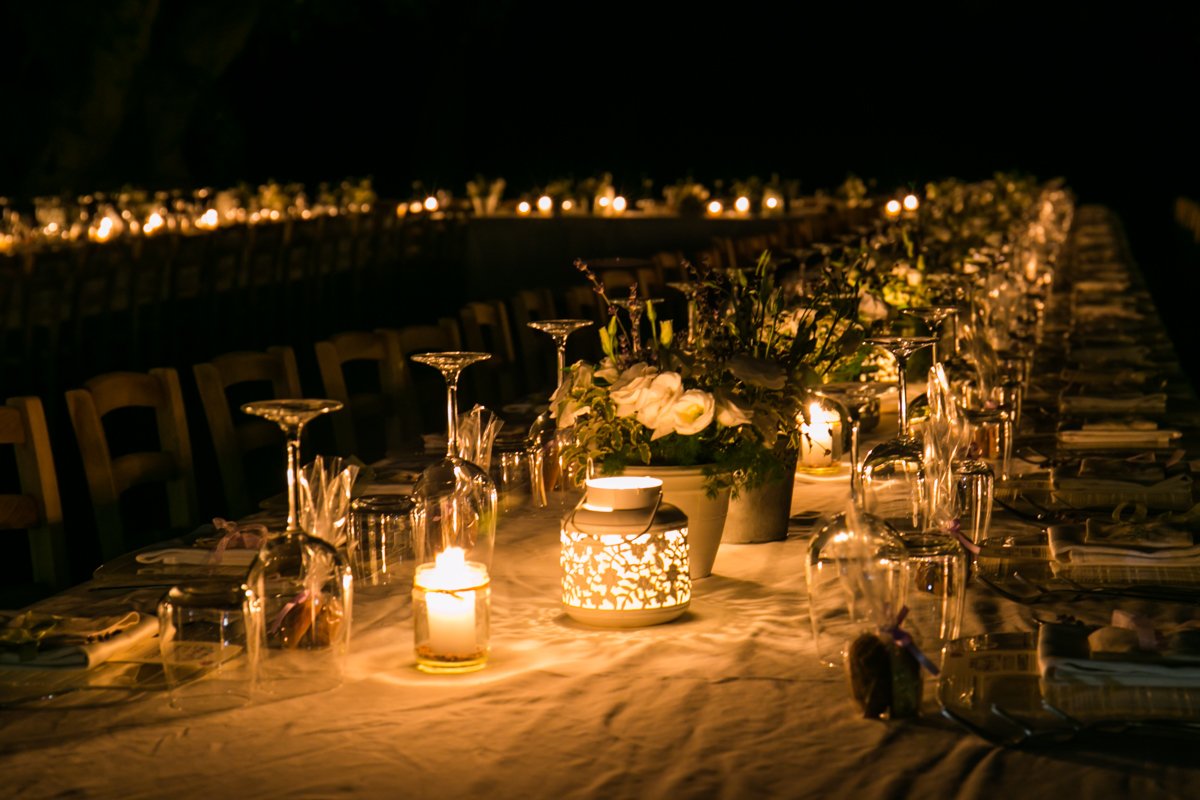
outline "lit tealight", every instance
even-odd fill
[[[607,208],[610,204],[611,200],[607,195],[603,195],[598,197],[596,203],[600,208]]]
[[[765,204],[768,209],[774,210],[778,208],[779,202],[778,198],[774,196],[768,196],[765,200]]]
[[[439,205],[438,199],[435,196],[429,195],[424,201],[423,205],[425,209],[430,212],[438,211]]]
[[[111,218],[105,217],[99,221],[97,226],[89,231],[91,239],[100,242],[106,242],[113,234],[114,224]]]
[[[734,210],[740,214],[744,214],[748,212],[750,208],[750,201],[748,197],[744,196],[740,196],[735,200]]]
[[[548,214],[552,211],[554,203],[552,198],[547,195],[541,195],[536,202],[538,211],[542,214]]]
[[[903,208],[908,211],[915,211],[919,206],[919,198],[914,194],[910,193],[903,198]]]
[[[561,204],[561,209],[565,212],[569,212],[573,210],[574,204],[572,200],[568,199],[564,199]]]
[[[625,197],[621,196],[616,196],[612,201],[612,207],[614,212],[619,214],[624,212],[627,207],[627,202]]]
[[[530,214],[531,210],[531,204],[527,201],[520,201],[517,206],[517,213],[521,215],[526,215]]]
[[[715,216],[720,215],[723,210],[723,204],[718,200],[713,200],[708,203],[707,211],[710,215]]]
[[[415,201],[410,202],[408,208],[409,213],[414,214],[421,212],[423,206],[421,202],[413,200]]]
[[[209,209],[202,214],[196,221],[196,227],[207,230],[211,230],[216,228],[218,224],[218,215],[216,209]],[[271,211],[271,219],[278,219],[278,211]]]
[[[899,201],[892,199],[887,202],[885,206],[885,212],[887,216],[893,218],[899,216],[901,209],[901,205]]]
[[[157,212],[152,212],[147,219],[142,230],[145,235],[152,235],[164,226],[165,223],[163,217]]]

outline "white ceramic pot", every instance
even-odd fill
[[[663,501],[681,509],[688,516],[689,572],[693,579],[710,576],[720,543],[730,502],[730,490],[726,488],[718,491],[714,498],[708,497],[705,486],[704,466],[674,467],[648,466],[630,466],[623,471],[628,475],[643,475],[663,480]]]

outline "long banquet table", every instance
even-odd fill
[[[346,680],[335,690],[205,715],[175,711],[160,693],[108,708],[62,711],[0,710],[0,793],[22,797],[267,796],[593,797],[914,796],[964,797],[1191,796],[1200,774],[1200,761],[1188,742],[1136,736],[1103,735],[1055,747],[999,748],[938,718],[928,683],[924,712],[918,720],[885,722],[863,719],[851,703],[844,674],[818,665],[808,625],[804,564],[811,531],[795,531],[784,542],[722,546],[712,576],[696,582],[690,611],[676,623],[636,630],[596,630],[570,622],[559,609],[558,512],[525,508],[504,514],[499,525],[493,576],[492,658],[486,670],[466,675],[430,676],[414,669],[410,601],[404,592],[360,591],[356,598],[352,648]],[[969,589],[962,636],[1002,630],[1032,631],[1048,611],[1013,603],[976,584]],[[798,478],[792,510],[837,513],[849,499],[845,475],[834,479]],[[44,605],[62,611],[103,596],[108,604],[153,603],[154,592],[93,592],[86,584]],[[1052,609],[1099,621],[1115,603],[1096,601]],[[1191,609],[1129,601],[1120,606],[1186,618]],[[1029,529],[1012,516],[996,515],[992,536]],[[886,415],[876,436],[892,430]]]

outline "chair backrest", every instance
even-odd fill
[[[249,383],[270,383],[271,396],[243,397],[241,401],[299,398],[302,394],[294,352],[290,347],[272,347],[263,352],[238,352],[219,355],[210,362],[193,365],[193,372],[212,439],[229,515],[239,517],[251,512],[254,499],[247,492],[247,476],[244,459],[248,452],[269,446],[279,447],[280,433],[277,424],[238,412],[236,419],[230,403],[229,389],[235,385]]]
[[[326,397],[340,401],[346,406],[344,412],[332,416],[335,445],[342,455],[357,455],[365,461],[373,460],[383,454],[362,451],[364,443],[357,434],[357,429],[382,420],[385,454],[392,454],[414,446],[419,442],[422,429],[419,410],[400,343],[399,332],[391,330],[378,330],[373,332],[350,332],[335,334],[325,341],[317,342],[314,347]],[[378,377],[378,391],[351,391],[347,383],[346,366],[354,362],[372,362]]]
[[[563,293],[563,305],[567,317],[572,318],[594,320],[598,325],[607,322],[604,318],[604,311],[597,296],[590,286],[580,285],[568,287]]]
[[[66,392],[67,406],[76,435],[95,516],[103,559],[110,559],[129,549],[129,532],[120,507],[121,496],[134,487],[150,483],[164,483],[167,494],[169,527],[182,530],[195,521],[196,505],[192,455],[178,376],[174,369],[160,368],[145,373],[115,372],[95,377],[85,382],[84,388]],[[115,411],[129,408],[146,408],[154,411],[159,450],[140,450],[113,457],[102,418]]]
[[[477,393],[476,399],[495,408],[513,400],[518,395],[517,380],[513,367],[516,359],[511,328],[506,308],[501,301],[469,302],[459,312],[463,324],[464,342],[468,350],[491,353],[492,358],[476,367],[471,374]]]
[[[548,288],[517,291],[512,300],[512,320],[528,388],[534,389],[553,385],[554,344],[549,337],[529,327],[530,322],[557,318],[553,296]]]
[[[59,590],[69,585],[70,581],[61,503],[46,419],[41,401],[36,397],[19,397],[9,399],[6,405],[0,408],[0,444],[13,445],[21,494],[0,495],[0,530],[24,530],[28,534],[34,581],[52,590]]]
[[[463,345],[458,325],[452,318],[441,318],[436,325],[418,325],[406,326],[396,331],[403,355],[407,358],[415,353],[428,352],[461,350]]]

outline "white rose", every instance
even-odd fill
[[[572,381],[574,388],[579,389],[586,389],[591,388],[594,384],[594,377],[595,371],[592,365],[586,362],[581,360],[571,367]]]
[[[747,409],[740,406],[728,392],[719,390],[714,398],[715,414],[718,425],[725,427],[734,427],[752,422]]]
[[[644,362],[638,362],[633,364],[620,373],[619,377],[612,381],[612,390],[617,390],[640,378],[649,375],[651,377],[658,372],[656,368]]]
[[[650,386],[640,394],[640,404],[636,411],[636,419],[645,427],[657,430],[660,421],[682,392],[682,384],[680,374],[672,372],[664,372],[655,376]]]
[[[558,418],[558,426],[564,428],[572,427],[576,422],[578,418],[588,415],[591,410],[590,405],[581,405],[574,401],[568,401],[562,411]]]
[[[864,292],[860,299],[858,311],[860,317],[870,320],[881,320],[886,319],[889,313],[889,309],[887,305],[883,300],[868,292]]]
[[[675,401],[667,414],[663,415],[675,432],[684,435],[694,435],[705,429],[714,420],[715,402],[713,396],[702,390],[694,389],[682,393]],[[651,439],[656,439],[671,432],[660,422]]]
[[[656,372],[652,369],[645,369],[646,365],[640,364],[635,366],[644,367],[636,375],[630,376],[631,368],[621,375],[614,387],[610,392],[610,397],[616,406],[616,414],[623,417],[634,415],[651,400],[647,395],[656,377]]]
[[[615,383],[619,378],[619,374],[614,362],[611,358],[605,357],[600,363],[599,367],[594,372],[594,379],[604,381],[611,385]]]

